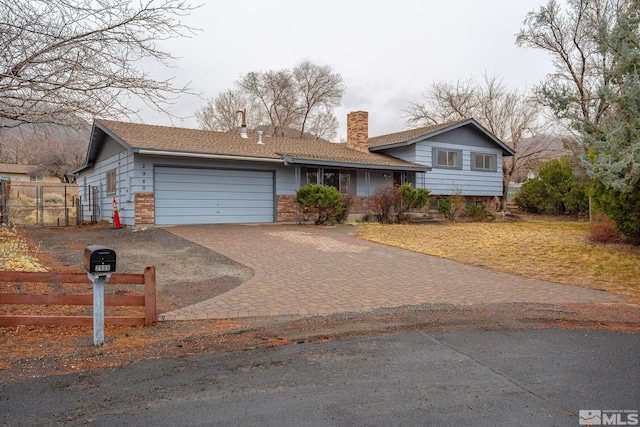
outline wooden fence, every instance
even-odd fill
[[[154,325],[157,321],[156,290],[156,283],[155,266],[146,267],[143,274],[111,274],[109,281],[105,281],[105,288],[110,285],[144,285],[144,295],[104,295],[105,306],[135,306],[144,307],[144,317],[124,316],[104,316],[105,324],[122,325]],[[48,295],[0,293],[0,304],[49,305],[93,305],[93,294],[60,294]],[[0,271],[0,282],[27,283],[77,283],[92,284],[86,273],[32,272]],[[71,315],[67,316],[35,315],[12,315],[0,314],[0,326],[39,325],[93,326],[93,316],[81,316]]]

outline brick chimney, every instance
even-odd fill
[[[357,111],[351,112],[347,115],[347,147],[353,149],[363,152],[369,152],[368,139],[368,112],[364,111]]]

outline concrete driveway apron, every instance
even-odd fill
[[[533,303],[606,303],[622,301],[620,297],[601,291],[528,279],[361,240],[350,235],[355,229],[349,226],[315,227],[296,225],[266,224],[262,225],[204,225],[165,227],[167,231],[212,250],[254,270],[255,274],[252,278],[230,291],[211,299],[160,315],[160,320],[186,320],[289,315],[311,315],[366,311],[378,308],[429,303],[445,303],[459,305],[520,302]]]

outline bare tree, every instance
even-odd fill
[[[10,134],[4,134],[0,142],[0,163],[17,164],[27,164],[34,165],[38,163],[37,153],[39,147],[30,140],[26,140],[18,135]]]
[[[316,140],[331,140],[335,138],[337,134],[336,130],[338,126],[338,122],[333,110],[326,108],[325,109],[316,111],[307,118],[307,132],[315,137]],[[304,135],[300,136],[304,138]]]
[[[70,172],[84,163],[86,152],[86,142],[70,141],[39,141],[40,153],[37,163],[37,167],[33,171],[34,174],[50,174],[59,178],[61,182],[68,182]]]
[[[246,123],[249,129],[253,129],[262,124],[264,115],[260,105],[250,102],[242,92],[236,89],[231,89],[220,93],[214,98],[208,100],[207,104],[195,113],[196,118],[201,129],[225,132],[234,131],[241,123],[241,117],[237,111],[246,111]]]
[[[139,65],[141,61],[151,59],[166,65],[174,58],[168,53],[158,49],[156,42],[175,37],[185,37],[194,33],[194,29],[183,24],[180,19],[197,8],[181,0],[149,0],[138,2],[127,0],[0,0],[0,127],[13,127],[28,123],[51,123],[80,126],[96,116],[114,118],[137,113],[129,102],[131,98],[138,98],[157,110],[167,112],[166,106],[174,100],[176,95],[190,91],[187,86],[174,87],[172,79],[156,80]]]
[[[602,48],[603,36],[609,33],[615,25],[618,14],[624,12],[634,0],[568,0],[565,11],[555,0],[551,0],[537,11],[528,13],[524,23],[526,27],[517,34],[516,42],[518,46],[529,47],[545,51],[549,54],[555,69],[536,90],[540,102],[551,109],[556,119],[566,124],[568,129],[577,121],[590,123],[596,128],[604,116],[609,106],[597,91],[607,90],[610,85],[612,60],[611,51]],[[582,155],[586,153],[586,148],[579,139],[574,138]]]
[[[551,139],[546,135],[540,123],[541,109],[522,92],[517,90],[508,90],[497,75],[485,75],[483,83],[478,83],[472,78],[451,83],[443,82],[435,82],[424,96],[424,103],[411,103],[407,112],[407,122],[411,125],[425,126],[473,118],[516,152],[515,156],[503,158],[502,166],[503,186],[503,208],[506,208],[507,194],[512,177],[536,166],[542,161],[547,160],[558,152],[553,148]]]
[[[325,139],[335,136],[338,123],[331,110],[340,104],[345,89],[342,77],[338,74],[332,72],[331,67],[315,65],[309,61],[304,61],[292,70],[285,69],[276,71],[272,70],[257,72],[250,72],[242,76],[235,84],[237,89],[222,92],[196,113],[201,129],[227,130],[234,129],[237,125],[236,110],[247,109],[247,123],[250,128],[265,126],[273,136],[296,135],[300,138],[308,138],[310,133],[314,139]]]
[[[90,127],[86,126],[81,129],[75,129],[64,126],[49,124],[31,124],[18,127],[3,129],[3,137],[0,141],[0,163],[35,165],[33,173],[38,174],[51,174],[60,178],[62,182],[68,177],[70,172],[84,163],[90,131]]]
[[[293,76],[297,84],[302,112],[300,131],[300,137],[304,136],[309,120],[314,120],[316,125],[320,123],[329,124],[330,121],[322,120],[328,118],[326,115],[328,109],[339,106],[345,89],[342,77],[338,73],[333,73],[330,66],[321,66],[313,64],[309,60],[305,60],[293,69]],[[324,108],[324,111],[317,112],[319,108]],[[316,137],[321,137],[316,133]]]
[[[286,130],[291,127],[297,127],[297,123],[300,116],[300,108],[297,102],[297,96],[295,88],[295,83],[292,76],[288,70],[282,70],[276,71],[270,70],[265,72],[250,72],[237,81],[236,84],[247,96],[251,100],[262,106],[264,112],[269,121],[269,125],[272,127],[274,136],[283,136]]]

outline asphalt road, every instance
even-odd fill
[[[640,407],[640,357],[640,335],[605,332],[547,329],[537,330],[436,333],[414,332],[283,346],[266,349],[143,362],[119,368],[33,379],[0,388],[0,424],[10,426],[91,425],[101,426],[392,426],[579,426],[579,410],[620,411],[617,415],[605,412],[608,419],[632,425]]]

